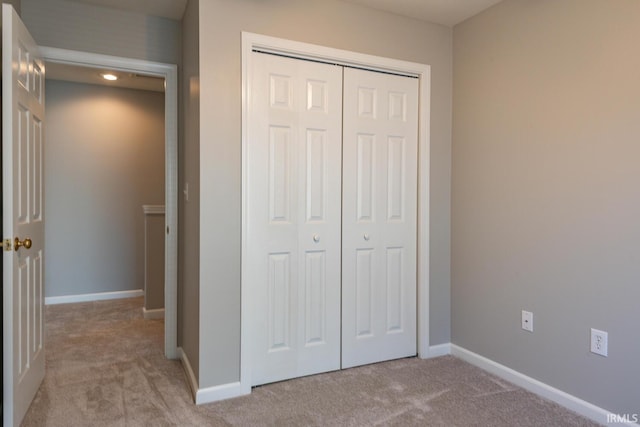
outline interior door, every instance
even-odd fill
[[[252,76],[250,92],[247,183],[247,262],[250,268],[246,282],[250,288],[252,303],[252,381],[255,385],[339,369],[340,365],[341,157],[342,67],[254,52],[252,56]]]
[[[418,108],[418,79],[357,69],[346,68],[344,72],[343,190],[342,337],[342,368],[417,355],[416,317],[417,291],[417,176]]]
[[[43,171],[44,117],[44,99],[45,69],[36,44],[11,6],[2,4],[2,169],[3,229],[3,391],[4,405],[3,421],[5,426],[19,426],[44,376],[45,369],[43,331],[43,273],[44,223],[43,200],[44,194]]]

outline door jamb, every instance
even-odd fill
[[[165,357],[172,359],[178,358],[177,341],[177,257],[178,235],[178,74],[176,65],[93,53],[40,46],[40,50],[45,61],[73,65],[95,68],[106,68],[118,71],[151,75],[164,78],[165,83],[165,224],[167,232],[165,239]]]
[[[430,352],[429,339],[429,281],[430,167],[430,100],[431,70],[429,65],[364,54],[246,32],[242,32],[242,219],[241,280],[241,317],[240,380],[238,395],[251,393],[251,357],[250,353],[251,339],[252,305],[251,296],[244,281],[250,268],[245,261],[247,257],[247,207],[249,201],[247,197],[248,173],[248,140],[250,99],[251,93],[252,51],[257,50],[262,52],[279,54],[301,59],[325,62],[389,73],[402,74],[419,78],[418,188],[417,307],[417,325],[418,357],[427,358],[438,355]]]

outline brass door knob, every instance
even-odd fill
[[[14,251],[18,251],[20,247],[24,247],[25,249],[29,249],[32,247],[32,243],[31,239],[27,238],[25,238],[22,242],[17,236],[14,240]]]

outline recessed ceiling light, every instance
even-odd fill
[[[108,73],[104,73],[106,74],[102,74],[102,76],[105,80],[114,81],[118,79],[118,78],[116,75]]]

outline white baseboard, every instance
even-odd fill
[[[217,386],[200,389],[196,395],[196,403],[197,405],[215,402],[248,394],[244,392],[239,381],[230,383]]]
[[[444,343],[446,344],[442,344],[431,346],[429,347],[428,358],[431,358],[443,356],[451,354],[451,344],[449,343]]]
[[[146,319],[163,319],[165,316],[165,310],[164,308],[160,309],[154,309],[148,310],[144,307],[142,308],[143,312],[143,317]]]
[[[182,348],[178,348],[179,355],[184,367],[194,400],[197,405],[214,402],[249,394],[242,389],[240,381],[236,382],[200,389],[187,355]]]
[[[186,374],[188,384],[192,393],[192,396],[195,402],[198,388],[198,383],[190,363],[188,358],[186,354],[181,347],[177,348],[178,355],[181,361]]]
[[[553,387],[473,352],[451,343],[451,354],[467,362],[506,380],[519,386],[542,397],[552,401],[598,423],[608,426],[640,426],[632,422],[617,422],[614,416],[611,412],[590,403]]]
[[[49,297],[45,297],[45,305],[50,305],[71,303],[86,302],[105,300],[139,297],[145,295],[142,289],[137,290],[133,290],[110,292],[106,292],[86,294],[72,295]]]

